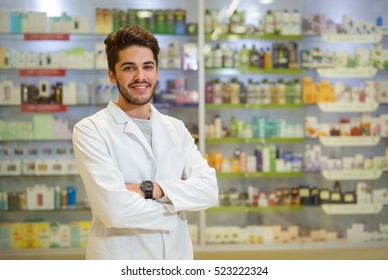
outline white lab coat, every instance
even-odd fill
[[[106,108],[95,114],[82,120],[74,126],[73,142],[77,165],[90,202],[93,216],[89,236],[86,255],[86,259],[193,259],[193,251],[184,211],[194,211],[208,208],[218,203],[218,188],[214,169],[209,167],[206,161],[198,150],[191,135],[182,122],[174,118],[161,114],[151,104],[152,118],[152,149],[139,128],[112,100]],[[171,203],[164,203],[154,200],[146,200],[140,194],[125,189],[125,183],[139,183],[145,180],[156,181],[161,187]]]

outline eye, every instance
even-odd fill
[[[123,69],[121,70],[126,71],[134,71],[135,67],[133,66],[128,65],[128,66],[123,67]]]
[[[152,70],[154,68],[153,65],[145,65],[144,68],[146,70]]]

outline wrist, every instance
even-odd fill
[[[144,194],[145,199],[153,199],[153,195],[154,185],[152,181],[146,180],[147,181],[143,181],[140,185],[140,190],[142,190]]]

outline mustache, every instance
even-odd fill
[[[137,84],[148,84],[146,85],[151,86],[151,83],[145,80],[141,81],[136,81],[127,85],[130,87],[133,86]]]

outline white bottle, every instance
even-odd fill
[[[216,68],[222,68],[223,66],[223,51],[220,47],[218,43],[214,51],[214,61],[213,61],[215,69]]]
[[[291,17],[287,10],[284,10],[282,14],[282,25],[281,29],[282,35],[290,35]]]
[[[281,10],[277,10],[275,11],[274,12],[274,33],[277,34],[281,34],[282,22],[282,14],[283,14]]]
[[[218,115],[216,115],[214,119],[215,131],[215,138],[219,138],[218,139],[222,138],[222,120],[220,116]]]
[[[298,10],[294,10],[291,14],[290,19],[290,35],[301,35],[301,16]]]
[[[234,66],[234,55],[233,50],[230,44],[225,44],[223,48],[223,67],[228,68],[233,68]]]
[[[265,16],[264,21],[264,33],[267,34],[272,34],[276,31],[274,30],[275,20],[274,16],[271,11],[272,10],[268,10]]]

